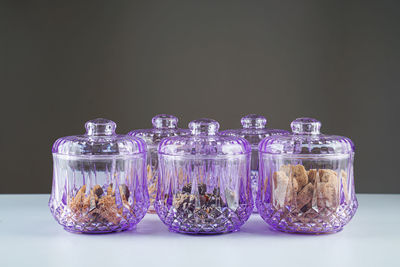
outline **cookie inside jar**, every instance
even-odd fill
[[[250,156],[251,150],[249,142],[245,138],[218,135],[219,123],[211,119],[203,118],[189,123],[190,135],[165,138],[159,145],[159,174],[157,188],[157,196],[155,202],[155,208],[159,217],[168,227],[170,231],[191,234],[218,234],[238,231],[250,215],[253,209],[253,204],[250,179]]]
[[[341,169],[336,170],[324,168],[312,168],[307,170],[304,165],[298,164],[287,164],[281,166],[278,171],[273,172],[272,179],[273,184],[272,189],[271,198],[273,206],[277,209],[285,209],[294,210],[302,214],[306,214],[309,210],[320,211],[327,209],[336,210],[341,203],[348,201],[348,187],[347,174],[345,170]]]
[[[67,231],[77,233],[108,233],[133,229],[145,215],[149,206],[149,201],[145,169],[147,148],[145,142],[139,138],[115,133],[116,122],[102,118],[87,121],[85,125],[86,134],[62,137],[56,140],[52,147],[53,159],[53,178],[52,191],[49,202],[49,208],[54,217]]]
[[[76,194],[69,199],[68,206],[72,214],[75,219],[76,223],[83,223],[100,227],[102,225],[106,226],[110,224],[113,225],[117,225],[123,220],[127,220],[127,213],[123,211],[125,209],[129,211],[131,210],[128,200],[130,195],[130,191],[127,185],[123,184],[119,185],[117,190],[113,187],[112,183],[104,188],[98,184],[89,189],[86,184],[79,188]]]

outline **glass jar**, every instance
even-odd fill
[[[158,146],[162,139],[167,137],[183,135],[186,135],[190,132],[187,130],[178,128],[178,118],[172,115],[164,114],[159,114],[152,118],[152,122],[153,128],[149,129],[142,129],[134,130],[128,133],[128,135],[142,138],[146,142],[148,151],[147,154],[147,179],[150,202],[150,206],[147,213],[155,213],[154,202],[156,195],[158,176]]]
[[[345,137],[320,134],[321,122],[311,118],[299,118],[291,122],[292,134],[279,136],[271,136],[264,139],[259,146],[260,167],[259,182],[256,204],[261,217],[274,229],[287,232],[310,233],[328,233],[340,231],[351,219],[357,210],[358,205],[355,193],[353,173],[354,145],[351,140]]]
[[[85,123],[86,134],[75,136],[62,137],[55,142],[52,149],[54,166],[53,167],[53,178],[52,191],[49,203],[50,210],[57,221],[68,231],[86,233],[101,233],[119,231],[132,229],[145,215],[149,205],[146,177],[146,144],[142,139],[124,135],[119,135],[115,133],[116,124],[109,120],[99,118]]]
[[[261,140],[268,136],[277,135],[288,134],[289,132],[285,130],[276,129],[272,129],[266,128],[267,123],[267,119],[263,116],[255,114],[250,114],[241,118],[242,129],[231,129],[220,132],[220,135],[241,137],[246,139],[251,145],[251,180],[253,196],[253,200],[255,201],[257,195],[258,185],[258,173],[259,165],[258,146]],[[256,205],[253,212],[257,212]]]
[[[231,232],[239,230],[240,226],[248,219],[253,209],[253,203],[251,191],[250,172],[250,158],[251,148],[247,140],[238,137],[218,136],[219,123],[210,119],[200,119],[189,123],[191,134],[187,136],[173,137],[166,138],[160,143],[158,152],[159,154],[160,174],[155,205],[156,210],[163,223],[167,225],[171,231],[194,234],[211,234]]]

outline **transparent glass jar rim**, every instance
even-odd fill
[[[180,158],[183,161],[190,159],[191,160],[195,159],[202,160],[211,160],[228,159],[226,160],[232,159],[243,158],[247,157],[251,155],[251,152],[249,152],[241,154],[237,154],[231,155],[233,154],[221,155],[200,155],[202,154],[190,155],[186,154],[182,155],[173,155],[166,153],[160,153],[159,151],[158,155],[161,157],[171,158],[178,159]]]
[[[106,160],[121,159],[138,158],[145,157],[147,152],[148,151],[143,151],[145,152],[141,152],[133,154],[118,154],[98,155],[93,155],[87,154],[89,155],[81,154],[76,155],[70,154],[66,154],[52,152],[53,157],[56,157],[60,159],[73,160],[86,160],[84,159],[91,160]]]
[[[354,152],[348,153],[325,154],[295,154],[275,153],[271,153],[260,151],[259,152],[258,151],[259,155],[261,157],[267,156],[276,158],[280,158],[285,159],[283,158],[298,159],[319,159],[323,158],[332,159],[336,159],[349,158],[350,156],[354,157],[355,153]]]

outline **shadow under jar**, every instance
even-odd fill
[[[50,210],[55,218],[67,231],[82,233],[105,233],[132,229],[144,216],[149,206],[149,202],[146,178],[146,144],[142,139],[124,135],[119,135],[115,133],[116,124],[110,120],[102,119],[96,119],[86,122],[86,134],[82,135],[63,137],[57,140],[53,146],[53,180],[52,191],[49,203]]]
[[[268,136],[277,135],[288,134],[289,132],[285,130],[275,129],[266,128],[267,123],[267,119],[263,116],[255,114],[250,114],[241,118],[242,129],[233,129],[227,130],[220,132],[220,135],[241,137],[246,139],[250,143],[252,152],[251,153],[251,180],[253,196],[253,200],[255,201],[257,195],[258,183],[259,163],[259,159],[258,146],[261,140]],[[256,206],[252,212],[257,212]]]
[[[189,123],[191,134],[187,136],[166,138],[159,145],[159,165],[160,174],[155,204],[155,208],[161,220],[168,226],[170,231],[193,234],[216,234],[237,231],[249,217],[253,209],[253,203],[251,191],[250,172],[250,144],[243,138],[218,136],[219,123],[210,119],[200,119]]]
[[[292,134],[288,135],[267,137],[259,145],[260,166],[259,171],[259,185],[256,204],[261,217],[273,228],[279,231],[301,233],[330,233],[339,231],[349,222],[356,212],[358,205],[355,193],[353,173],[354,145],[351,140],[345,137],[320,134],[321,122],[311,118],[299,118],[291,123]]]
[[[149,129],[142,129],[134,130],[128,133],[128,135],[142,138],[146,142],[147,146],[147,180],[150,202],[150,206],[147,213],[155,213],[154,205],[154,201],[156,196],[158,176],[158,146],[162,139],[167,137],[185,135],[189,134],[189,131],[186,129],[181,129],[177,127],[178,123],[178,118],[172,115],[164,114],[159,114],[152,118],[152,122],[153,128]]]

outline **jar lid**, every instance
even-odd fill
[[[350,154],[354,152],[354,143],[348,138],[340,136],[320,134],[321,123],[317,120],[312,118],[298,118],[291,123],[292,133],[287,135],[276,135],[267,137],[260,142],[259,147],[260,152],[272,154],[312,154],[316,155],[321,154],[325,155],[330,154],[336,155],[339,154]]]
[[[52,152],[55,154],[82,156],[88,156],[95,155],[99,156],[106,155],[131,155],[146,152],[146,144],[142,139],[133,137],[126,135],[119,135],[115,133],[116,123],[110,120],[101,118],[98,118],[85,123],[86,133],[83,135],[69,136],[60,138],[53,144]]]
[[[164,114],[159,114],[152,118],[152,122],[153,128],[147,129],[142,129],[134,130],[128,133],[128,135],[133,136],[139,137],[145,140],[146,144],[150,146],[154,145],[158,145],[162,139],[171,136],[186,135],[190,133],[188,129],[182,129],[178,128],[178,118],[172,115]]]
[[[250,145],[245,138],[229,136],[222,136],[218,134],[219,124],[217,121],[210,119],[205,118],[192,121],[189,124],[190,135],[171,137],[163,139],[159,146],[159,154],[178,156],[202,157],[203,156],[218,156],[241,155],[250,153],[251,149]]]
[[[266,128],[267,123],[267,119],[263,116],[255,114],[250,114],[241,118],[242,129],[231,129],[219,132],[222,135],[229,136],[233,136],[245,138],[251,145],[253,149],[258,149],[258,145],[262,139],[268,136],[275,135],[279,135],[288,134],[289,132],[285,130],[278,129],[274,129]]]

